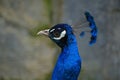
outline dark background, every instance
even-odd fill
[[[80,76],[80,80],[120,80],[120,0],[0,0],[0,80],[50,80],[51,73],[53,68],[55,64],[56,59],[60,50],[51,40],[45,37],[36,36],[37,31],[43,29],[52,27],[52,25],[63,22],[72,25],[76,23],[77,22],[82,21],[82,15],[85,11],[89,11],[94,17],[97,25],[98,27],[98,36],[97,43],[93,46],[89,46],[87,40],[86,42],[86,38],[82,39],[78,39],[79,48],[81,57],[82,57],[82,70]]]

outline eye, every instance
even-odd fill
[[[60,35],[59,31],[54,31],[53,33],[54,37],[59,37]]]
[[[55,40],[59,40],[65,36],[66,35],[66,31],[62,28],[52,28],[51,30],[50,28],[49,34],[50,38],[54,39]]]

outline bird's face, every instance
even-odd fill
[[[42,35],[40,34],[47,36],[52,40],[58,45],[61,47],[65,47],[63,46],[67,45],[67,42],[69,35],[73,35],[72,29],[71,26],[70,26],[67,24],[58,24],[54,26],[50,29],[43,30],[38,32],[38,35]]]

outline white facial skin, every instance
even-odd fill
[[[65,37],[66,33],[65,29],[64,31],[62,31],[59,37],[55,37],[52,39],[58,40],[63,39],[61,38]]]
[[[56,29],[52,29],[52,30],[49,31],[52,32]]]

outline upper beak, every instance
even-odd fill
[[[49,34],[49,29],[45,29],[47,30],[42,30],[37,33],[37,35],[43,35],[48,36]]]

